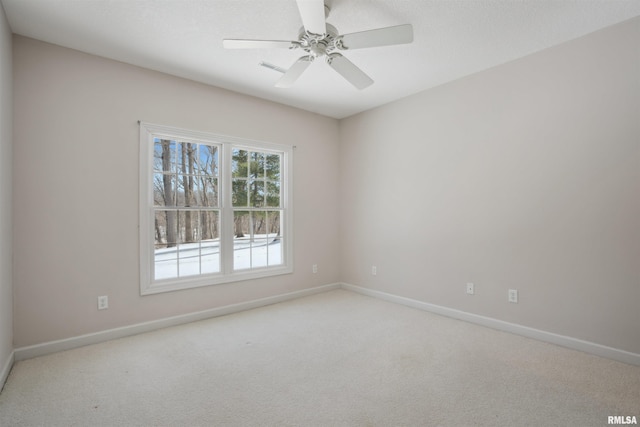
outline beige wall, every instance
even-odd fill
[[[5,17],[4,10],[0,3],[0,389],[2,385],[3,370],[8,362],[13,350],[12,342],[13,338],[12,255],[12,131],[13,116],[12,111],[12,38],[11,31]]]
[[[635,20],[338,122],[333,119],[17,36],[14,40],[15,117],[14,174],[14,346],[22,347],[341,281],[634,352],[640,354],[640,311],[637,306],[640,296],[640,96],[639,19]],[[140,297],[138,282],[138,120],[218,133],[295,145],[295,273],[288,276]],[[110,310],[96,311],[97,295],[110,295]],[[508,287],[520,290],[520,304],[505,302]],[[465,282],[476,283],[476,296],[465,295]],[[312,263],[319,264],[319,274],[311,274]],[[379,275],[369,274],[375,263]]]
[[[20,347],[270,296],[336,282],[338,278],[337,227],[338,124],[336,120],[280,105],[21,37],[15,35],[14,48],[15,89],[14,218],[15,347]],[[179,127],[297,146],[294,156],[295,274],[142,297],[139,293],[138,246],[138,120]],[[109,310],[98,311],[96,305],[98,295],[109,295]],[[317,275],[310,272],[314,262],[320,267]]]
[[[349,283],[634,352],[640,352],[640,19],[635,19],[582,38],[341,121],[341,279]],[[520,303],[507,304],[507,288],[519,289]],[[465,292],[465,283],[474,281],[477,294],[468,297]],[[374,263],[378,269],[377,277],[369,274]]]

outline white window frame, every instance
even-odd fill
[[[245,139],[148,123],[140,122],[139,228],[140,248],[140,294],[145,295],[226,283],[293,273],[293,208],[291,200],[293,185],[292,174],[293,150],[292,146]],[[167,139],[215,144],[220,146],[219,159],[219,167],[220,255],[220,273],[175,278],[154,281],[154,252],[155,232],[154,227],[153,170],[154,144],[153,140],[157,137]],[[282,178],[281,195],[282,237],[282,264],[274,266],[254,268],[234,271],[233,267],[234,245],[233,214],[231,187],[232,179],[232,153],[234,148],[282,154],[281,172]]]

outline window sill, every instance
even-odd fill
[[[255,269],[245,272],[241,271],[226,275],[219,274],[207,276],[197,276],[192,279],[182,278],[175,280],[165,280],[154,283],[141,288],[141,295],[149,295],[195,288],[257,279],[293,273],[293,267],[280,266],[261,269]]]

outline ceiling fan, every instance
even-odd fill
[[[339,52],[356,49],[408,43],[413,42],[413,30],[411,24],[406,24],[341,35],[336,28],[325,22],[330,9],[324,4],[324,0],[296,0],[303,24],[296,41],[268,40],[223,39],[223,47],[229,49],[276,48],[299,49],[304,51],[305,55],[301,57],[287,70],[264,62],[260,65],[283,72],[283,76],[276,82],[276,87],[291,87],[313,61],[318,58],[323,57],[330,66],[349,82],[358,89],[363,89],[371,85],[373,81],[369,76]]]

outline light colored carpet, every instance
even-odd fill
[[[494,425],[507,426],[605,426],[610,415],[640,415],[640,368],[356,294],[345,290],[337,290],[271,306],[23,361],[16,363],[0,396],[0,426],[437,426]]]

